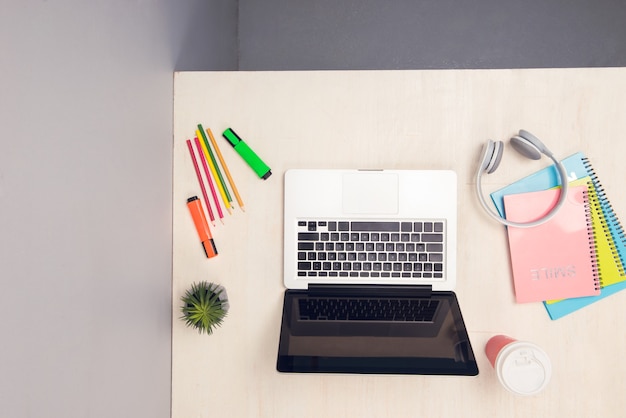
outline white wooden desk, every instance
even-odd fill
[[[479,207],[473,188],[473,175],[486,139],[507,139],[521,127],[535,134],[560,158],[582,150],[593,163],[618,215],[626,217],[625,166],[626,69],[483,70],[327,72],[217,72],[175,74],[174,193],[172,416],[176,418],[225,416],[238,417],[372,417],[425,416],[609,417],[626,415],[626,321],[624,317],[626,290],[553,322],[541,304],[518,304],[514,302],[505,229],[488,218]],[[459,178],[458,284],[456,290],[480,369],[479,377],[456,377],[379,375],[279,374],[275,368],[284,287],[282,280],[282,234],[283,174],[287,168],[346,168],[455,169]],[[193,138],[197,122],[213,130],[245,203],[246,212],[237,209],[212,231],[220,255],[210,260],[204,256],[185,204],[190,195],[201,195],[184,139]],[[483,352],[486,341],[499,332],[536,343],[545,349],[553,361],[553,378],[547,389],[539,395],[525,398],[509,394],[499,383]],[[210,280],[225,285],[232,305],[228,318],[212,336],[200,335],[180,321],[180,297],[192,281]],[[507,145],[499,171],[483,178],[486,193],[550,164],[547,159],[532,162],[518,155]],[[266,181],[260,180],[219,135],[230,126],[272,167],[273,175]]]

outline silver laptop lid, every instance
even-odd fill
[[[390,284],[431,285],[433,290],[453,290],[456,282],[457,206],[457,178],[455,172],[448,170],[377,170],[293,169],[285,173],[284,206],[284,285],[290,289],[307,289],[309,284]],[[350,271],[342,271],[345,263]]]

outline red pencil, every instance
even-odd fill
[[[223,223],[223,213],[212,181],[209,173],[209,169],[200,143],[198,138],[194,137],[195,144],[203,166],[205,174],[211,190],[212,194],[221,222]]]
[[[190,140],[186,140],[186,141],[190,154],[195,170],[202,192],[207,208],[211,221],[214,225],[214,220],[215,220],[206,191],[198,165],[195,156]]]

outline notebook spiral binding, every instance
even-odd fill
[[[602,207],[598,200],[598,196],[595,192],[594,183],[590,181],[586,184],[588,189],[587,196],[589,199],[589,204],[596,213],[602,213]],[[604,217],[605,216],[600,216],[599,222],[602,229],[602,231],[596,231],[596,224],[592,224],[594,238],[602,235],[606,236],[610,236],[611,233]],[[611,251],[611,255],[616,262],[620,275],[624,275],[622,264],[617,257],[617,250],[611,239],[608,243]],[[600,265],[598,265],[598,274],[600,277],[600,288],[604,287],[604,282],[602,282],[602,270]],[[598,245],[596,240],[594,239],[594,246],[597,255],[598,249]]]
[[[593,249],[596,254],[596,263],[599,280],[598,279],[600,288],[604,287],[604,283],[602,281],[602,275],[601,266],[598,262],[597,255],[598,247],[596,239],[600,234],[610,234],[607,224],[603,216],[600,216],[600,224],[602,228],[602,231],[597,231],[595,224],[592,223],[587,225],[591,227],[592,231],[588,234],[593,236]],[[592,212],[592,207],[596,212],[601,211],[601,208],[592,182],[590,180],[587,184],[588,190],[586,194],[588,201],[588,206],[586,206],[586,211],[588,214]],[[613,258],[616,258],[616,251],[614,245],[609,244]]]
[[[582,162],[590,176],[595,189],[597,198],[605,218],[603,225],[604,231],[612,235],[614,240],[620,242],[622,246],[615,246],[613,242],[610,243],[611,249],[618,265],[618,269],[621,276],[626,274],[622,261],[626,255],[620,250],[626,247],[626,236],[622,225],[619,219],[615,213],[603,187],[600,182],[595,170],[588,157],[583,157]],[[609,222],[613,228],[609,228]]]
[[[591,202],[588,190],[584,190],[583,192],[585,200],[585,212],[587,227],[587,232],[589,243],[589,251],[593,266],[592,270],[595,290],[599,290],[602,286],[600,278],[600,271],[601,267],[598,262],[596,248],[595,240],[595,236],[596,232],[592,222],[592,217]]]

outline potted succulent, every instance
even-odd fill
[[[187,326],[197,329],[200,334],[205,332],[210,335],[213,331],[214,327],[220,326],[228,311],[229,305],[226,292],[223,286],[205,281],[202,281],[197,283],[193,283],[181,298],[183,304],[181,308],[183,315],[181,318],[186,322]]]

